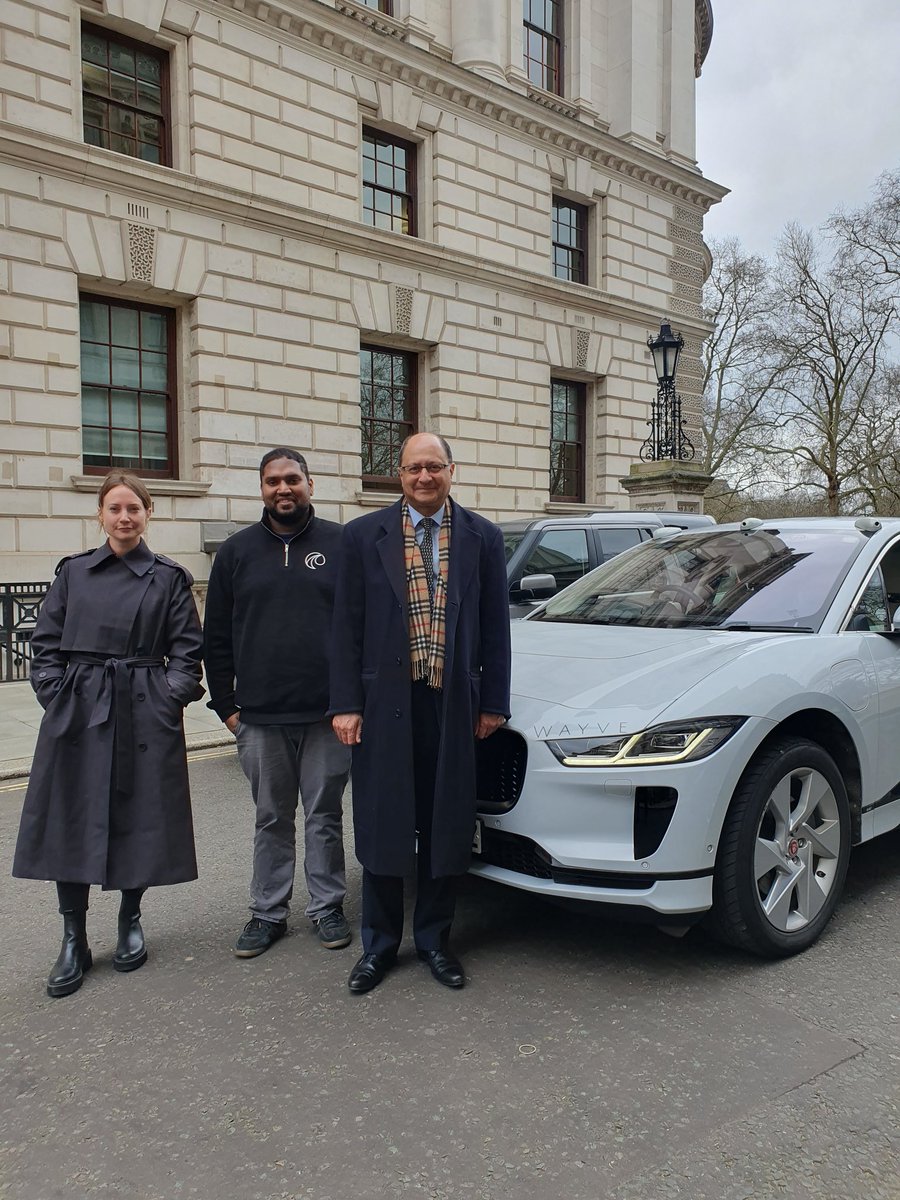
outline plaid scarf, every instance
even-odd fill
[[[427,680],[429,686],[438,690],[442,688],[445,651],[447,579],[448,575],[451,526],[451,509],[448,501],[438,531],[439,570],[435,577],[435,591],[433,607],[430,601],[427,579],[420,549],[416,542],[415,529],[405,499],[402,506],[402,521],[409,616],[409,633],[412,675],[413,680]]]

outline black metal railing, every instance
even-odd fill
[[[30,673],[31,655],[31,636],[41,604],[50,586],[47,582],[35,583],[0,583],[0,683],[27,679]]]

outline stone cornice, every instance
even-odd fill
[[[339,0],[336,8],[316,0],[216,0],[200,0],[208,11],[231,9],[236,19],[267,26],[279,40],[290,39],[313,45],[333,62],[359,65],[421,91],[426,98],[446,108],[482,117],[529,137],[549,149],[576,154],[603,171],[635,182],[706,211],[728,193],[728,189],[704,178],[702,174],[623,141],[568,114],[572,106],[562,98],[557,111],[534,98],[494,82],[408,43],[402,23],[360,5]]]
[[[403,40],[405,35],[405,29],[403,23],[393,17],[352,0],[335,0],[334,6],[336,10],[363,24],[378,33],[391,37]],[[246,11],[247,3],[235,6]],[[267,9],[271,10],[271,6],[267,4]],[[257,9],[257,19],[259,19],[259,14]]]
[[[361,507],[385,508],[396,502],[400,498],[401,490],[398,483],[396,492],[357,491],[352,502]]]
[[[152,495],[186,497],[203,497],[210,491],[211,482],[176,479],[144,478],[144,482]],[[76,491],[96,493],[103,479],[102,475],[73,475],[69,477],[72,488]]]
[[[236,221],[282,236],[303,238],[335,250],[406,265],[417,271],[427,270],[444,278],[469,280],[480,285],[505,289],[544,303],[560,305],[577,312],[644,325],[667,314],[661,310],[649,314],[646,306],[634,304],[585,285],[567,284],[551,276],[504,266],[418,238],[384,232],[368,226],[233,189],[170,168],[158,166],[50,134],[31,132],[9,122],[0,122],[0,161],[89,186],[116,191],[121,195],[226,221]],[[705,338],[711,327],[707,321],[678,316],[681,332]],[[81,207],[76,200],[71,207],[76,210]]]
[[[535,87],[529,84],[526,89],[526,93],[529,99],[550,111],[571,119],[577,119],[579,112],[579,106],[556,94]]]
[[[552,500],[544,503],[543,510],[550,516],[568,516],[572,515],[583,516],[590,516],[599,512],[613,512],[612,508],[604,508],[596,504],[581,502],[564,503],[557,500]]]

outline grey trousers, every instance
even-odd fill
[[[344,902],[346,886],[342,822],[342,796],[350,771],[351,751],[337,740],[329,719],[308,725],[237,725],[236,736],[239,762],[250,784],[256,811],[253,871],[250,893],[250,911],[255,917],[274,922],[287,919],[294,882],[296,855],[295,818],[299,795],[304,811],[305,854],[304,863],[309,902],[305,913],[313,921]]]

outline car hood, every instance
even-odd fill
[[[658,720],[666,709],[702,680],[758,646],[809,635],[776,634],[763,632],[594,626],[526,621],[513,624],[512,724],[541,738],[636,732]]]

